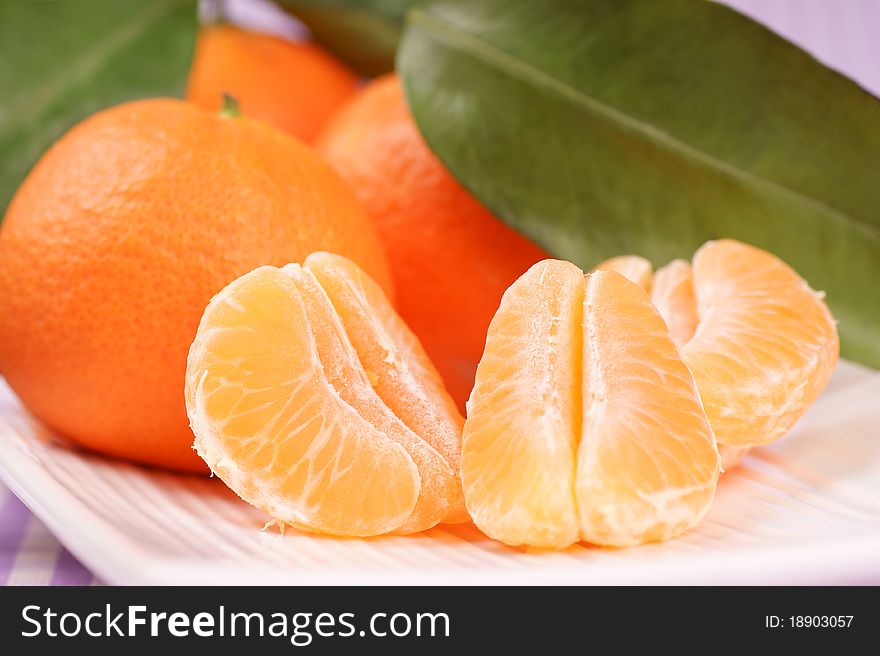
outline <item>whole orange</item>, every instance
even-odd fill
[[[483,350],[487,329],[505,290],[534,263],[548,256],[537,246],[497,219],[458,183],[426,146],[408,109],[397,77],[392,74],[376,79],[341,109],[321,134],[315,145],[350,185],[377,226],[391,264],[399,313],[418,336],[442,375],[452,396],[463,407],[473,385],[476,367]]]
[[[307,142],[311,142],[325,122],[355,90],[358,78],[351,70],[316,45],[308,42],[293,42],[269,35],[222,25],[202,27],[198,36],[185,97],[206,109],[215,110],[220,109],[223,93],[229,93],[237,99],[244,115],[265,121]]]
[[[31,412],[57,431],[85,447],[137,461],[181,469],[202,470],[205,464],[193,453],[184,400],[185,359],[206,305],[227,283],[258,266],[300,261],[316,249],[346,254],[388,287],[390,273],[375,230],[349,189],[320,157],[288,135],[260,122],[211,114],[181,100],[157,99],[128,103],[100,112],[73,128],[43,156],[14,196],[0,230],[0,371]]]

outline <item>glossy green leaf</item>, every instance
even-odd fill
[[[309,27],[316,40],[364,75],[373,76],[393,70],[396,50],[401,34],[406,12],[420,0],[281,0],[283,5]]]
[[[439,0],[412,11],[398,57],[408,99],[425,138],[454,174],[500,217],[557,255],[587,267],[618,253],[641,253],[660,265],[676,257],[688,257],[708,238],[732,237],[763,247],[793,265],[815,288],[824,290],[840,325],[844,356],[880,367],[880,101],[769,30],[724,6],[701,0],[523,0],[513,4],[498,0]]]
[[[139,97],[178,95],[182,92],[191,58],[196,26],[195,0],[85,0],[46,2],[7,0],[0,3],[0,213],[4,210],[15,189],[38,158],[52,142],[78,121],[101,108]]]

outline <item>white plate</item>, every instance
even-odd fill
[[[608,550],[577,546],[560,553],[519,551],[487,539],[474,527],[438,528],[421,535],[363,540],[316,537],[288,529],[285,535],[261,530],[266,517],[237,498],[216,479],[177,475],[116,462],[63,446],[27,414],[0,378],[0,477],[42,519],[64,545],[104,581],[115,584],[525,584],[880,583],[880,373],[841,362],[828,390],[788,437],[749,456],[740,467],[724,475],[712,510],[700,526],[674,541],[622,550]]]

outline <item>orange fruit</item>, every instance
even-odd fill
[[[772,442],[787,432],[826,387],[839,355],[839,341],[835,322],[821,294],[813,291],[797,273],[776,257],[760,249],[730,239],[706,242],[695,254],[692,266],[680,259],[658,270],[654,277],[652,297],[681,348],[683,358],[693,372],[717,440],[724,448],[726,464],[737,462],[749,447]]]
[[[357,76],[342,63],[313,43],[290,41],[267,34],[244,30],[225,25],[210,25],[200,28],[186,90],[186,98],[211,111],[219,111],[224,92],[234,96],[246,117],[265,121],[308,143],[312,142],[326,121],[355,90],[358,82]]]
[[[480,362],[463,432],[461,473],[466,505],[475,522],[487,535],[511,545],[562,548],[582,539],[599,545],[624,546],[673,537],[699,521],[712,501],[719,473],[719,458],[714,439],[691,374],[674,345],[666,325],[644,291],[617,273],[597,270],[586,277],[574,264],[548,259],[534,266],[507,290],[489,328],[485,352]]]
[[[311,254],[302,265],[257,268],[229,285],[212,300],[205,311],[190,351],[186,376],[186,404],[196,438],[195,447],[213,471],[240,496],[278,520],[309,531],[347,536],[370,536],[389,532],[408,533],[426,529],[445,519],[464,519],[458,469],[462,420],[420,344],[392,308],[379,286],[348,259],[326,253]]]
[[[498,220],[460,185],[426,146],[409,112],[397,77],[389,74],[372,82],[331,120],[315,145],[350,185],[374,221],[388,254],[396,291],[396,308],[421,341],[442,375],[452,395],[462,408],[472,388],[476,366],[482,352],[488,325],[506,288],[532,264],[547,256],[540,248]]]
[[[205,305],[225,284],[257,266],[300,260],[313,251],[328,248],[348,255],[384,284],[390,284],[387,266],[376,232],[346,185],[316,154],[282,132],[253,120],[215,116],[181,100],[159,99],[126,103],[96,114],[69,131],[38,162],[12,200],[0,230],[0,371],[31,412],[57,431],[85,447],[137,461],[181,469],[204,470],[203,462],[194,454],[182,395],[186,355]]]

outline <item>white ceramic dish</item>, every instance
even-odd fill
[[[675,541],[623,550],[607,550],[578,546],[557,554],[510,549],[485,537],[474,526],[439,528],[417,536],[351,540],[316,537],[288,529],[285,534],[261,530],[266,518],[237,498],[217,479],[181,476],[108,460],[64,446],[27,414],[0,378],[0,478],[42,519],[61,542],[101,579],[112,584],[603,584],[880,583],[880,374],[846,362],[840,364],[827,391],[788,437],[747,457],[740,467],[724,475],[713,507],[703,524]]]

